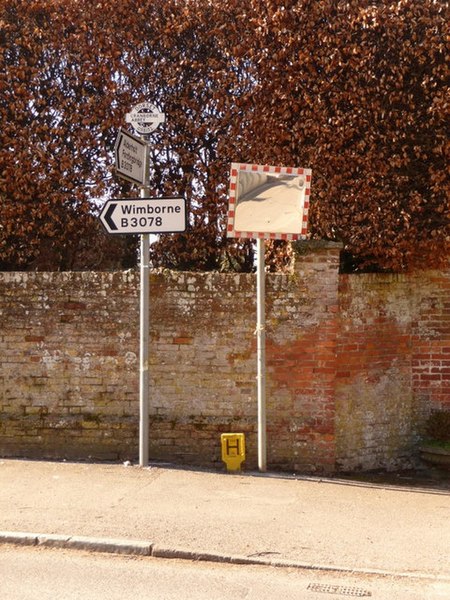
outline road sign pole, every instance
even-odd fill
[[[141,467],[148,466],[149,458],[149,264],[150,234],[141,234],[140,239],[140,417],[139,440],[139,463]],[[147,145],[147,151],[145,154],[145,183],[140,189],[140,197],[144,198],[149,195],[149,154]]]
[[[149,390],[150,386],[149,373],[149,300],[150,290],[149,269],[150,233],[158,233],[184,231],[186,226],[185,203],[179,204],[179,198],[165,199],[158,206],[149,204],[150,186],[149,143],[121,129],[115,144],[115,161],[116,171],[119,176],[140,185],[139,207],[134,203],[134,199],[125,199],[106,202],[100,214],[100,220],[109,234],[140,234],[140,325],[139,376],[139,463],[141,467],[147,466],[149,461]],[[132,124],[133,128],[141,134],[149,134],[165,121],[165,115],[151,103],[143,102],[134,107],[132,111],[126,115],[126,121]],[[175,214],[175,220],[165,216]],[[145,204],[142,199],[148,199]]]
[[[261,472],[265,472],[267,467],[267,451],[266,428],[266,393],[265,384],[266,380],[265,357],[265,240],[258,237],[257,242],[257,326],[256,330],[257,340],[257,370],[258,404],[258,467]]]

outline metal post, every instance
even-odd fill
[[[141,234],[140,239],[140,379],[139,383],[140,389],[140,417],[139,440],[139,463],[141,467],[148,466],[149,458],[149,260],[150,238],[150,234]],[[149,179],[148,156],[149,152],[147,150],[145,159],[146,165],[145,185],[140,188],[140,197],[145,199],[149,194]]]
[[[257,238],[257,327],[256,331],[257,335],[257,373],[258,395],[258,466],[260,471],[266,471],[267,465],[266,423],[266,398],[265,381],[266,377],[265,366],[265,244],[264,239]]]

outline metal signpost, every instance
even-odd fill
[[[258,447],[258,467],[261,472],[265,472],[267,468],[267,450],[266,427],[266,382],[265,359],[265,244],[264,239],[258,238],[257,241],[257,324],[256,328],[257,342],[257,408],[258,420],[257,425]]]
[[[256,326],[257,346],[257,407],[258,467],[263,473],[267,468],[266,401],[265,334],[265,239],[279,239],[287,241],[294,241],[306,237],[309,206],[311,170],[302,168],[235,163],[231,165],[227,237],[256,239],[257,253],[257,322]]]
[[[145,232],[140,235],[140,396],[139,463],[141,467],[148,465],[149,455],[149,261],[150,239],[149,233]],[[163,114],[152,103],[144,102],[135,106],[126,116],[126,122],[131,124],[134,129],[142,134],[152,133],[165,119]],[[140,189],[140,198],[146,198],[149,194],[149,156],[146,157],[144,182]]]
[[[139,466],[147,466],[149,459],[149,264],[150,234],[182,232],[186,229],[186,213],[184,198],[150,198],[149,148],[147,142],[121,129],[118,135],[115,146],[115,163],[116,173],[121,177],[140,186],[140,198],[112,199],[106,202],[100,214],[100,219],[107,232],[113,234],[140,234],[140,360],[139,395],[140,415],[139,438]],[[149,102],[144,102],[137,105],[126,116],[126,122],[131,124],[135,130],[144,135],[152,133],[165,119],[165,115]]]
[[[142,468],[148,466],[149,458],[149,287],[149,262],[150,240],[149,234],[145,233],[140,235],[140,348],[139,393],[140,418],[139,431],[139,464]],[[140,189],[140,194],[143,199],[149,193],[149,165],[147,160],[145,183]]]

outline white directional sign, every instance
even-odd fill
[[[155,234],[183,232],[186,228],[186,206],[184,198],[176,197],[165,197],[163,198],[147,198],[113,199],[108,200],[103,207],[99,218],[109,234],[140,234],[151,233]]]
[[[132,182],[141,185],[145,184],[145,170],[147,145],[144,141],[124,130],[120,129],[115,146],[115,165],[116,171],[119,176]]]
[[[149,102],[143,102],[134,106],[131,112],[126,114],[126,122],[131,124],[136,131],[144,134],[153,132],[159,125],[165,121],[165,115]]]

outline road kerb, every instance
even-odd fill
[[[163,548],[149,542],[136,540],[107,538],[99,538],[80,536],[68,536],[53,534],[41,534],[33,533],[0,531],[0,545],[7,544],[25,546],[38,546],[116,554],[145,556],[164,559],[173,559],[222,563],[238,565],[257,565],[317,571],[337,572],[358,575],[367,575],[395,577],[450,582],[450,577],[446,576],[419,572],[404,572],[384,570],[372,568],[356,568],[334,565],[324,565],[312,563],[303,563],[286,559],[276,559],[265,557],[230,555],[190,550],[178,548]]]
[[[54,534],[47,534],[16,532],[11,532],[5,531],[0,533],[0,544],[7,544],[31,546],[38,546],[68,549],[87,550],[85,551],[147,556],[151,556],[153,544],[149,542],[125,539],[99,538],[79,536],[69,536]]]
[[[37,538],[37,545],[40,546],[50,547],[57,548],[65,548],[70,540],[70,536],[59,535],[55,534],[38,534],[36,540]]]
[[[153,544],[149,542],[132,540],[120,539],[96,538],[77,536],[69,538],[66,548],[71,548],[96,552],[102,552],[122,554],[148,556],[152,556],[152,548]]]
[[[434,580],[437,581],[450,582],[450,577],[443,575],[437,575],[420,572],[407,572],[393,571],[371,568],[363,568],[335,565],[328,565],[313,563],[305,563],[298,561],[286,559],[276,559],[272,558],[219,554],[176,548],[165,548],[154,545],[151,556],[155,558],[172,559],[224,563],[238,565],[257,565],[304,570],[330,572],[368,576],[397,577],[409,579]]]
[[[24,545],[29,546],[33,546],[37,545],[38,534],[35,534],[23,532],[14,532],[4,531],[0,533],[0,543],[7,544]]]

